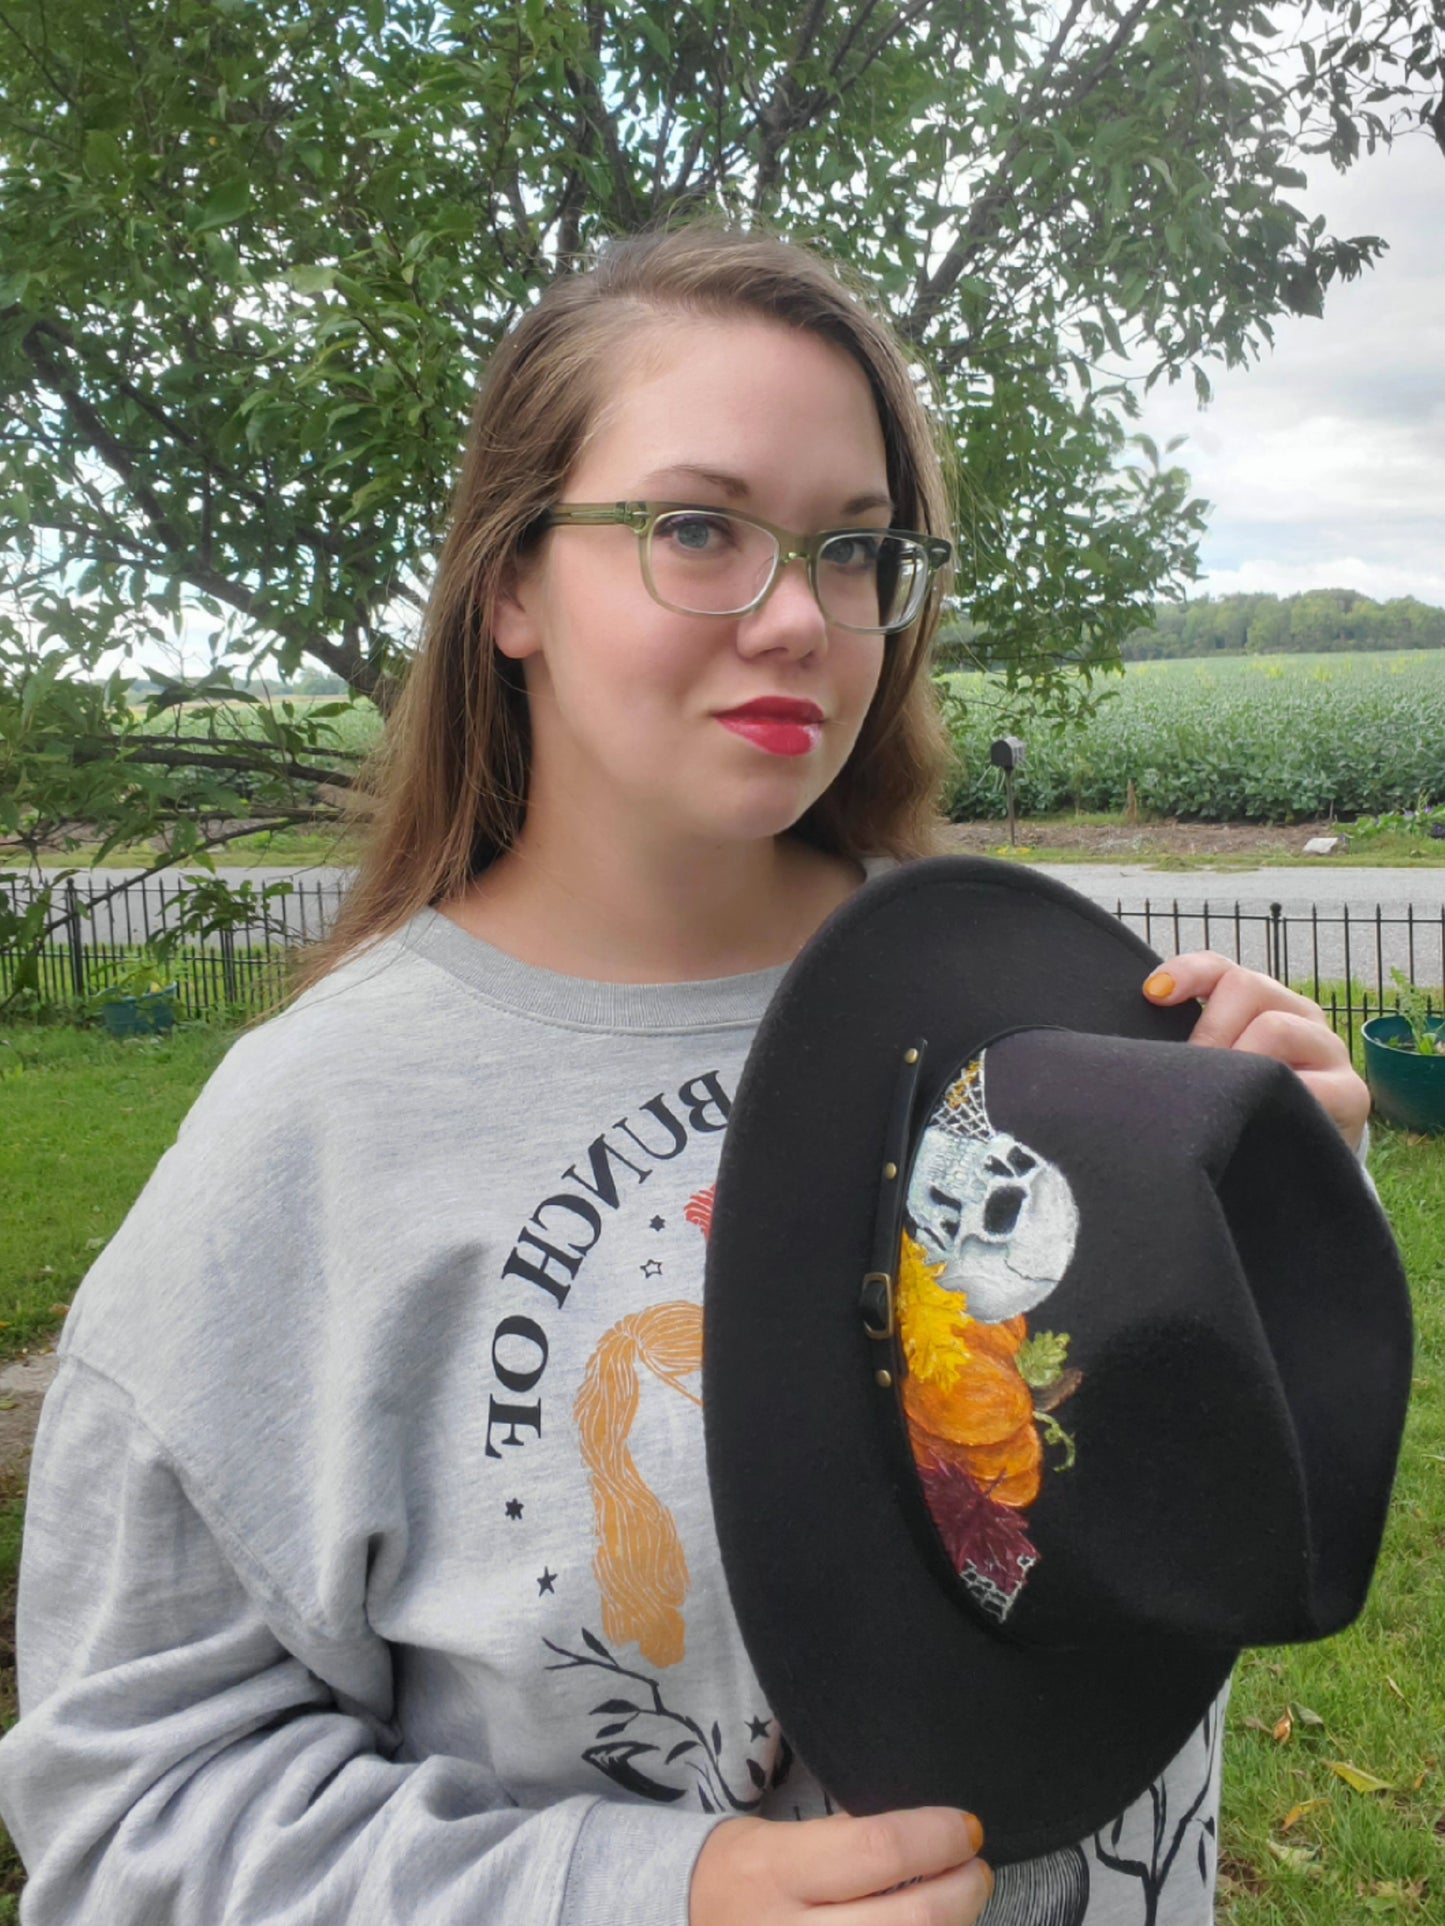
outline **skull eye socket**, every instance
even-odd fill
[[[992,1154],[987,1158],[985,1167],[989,1174],[1005,1178],[1017,1174],[1010,1162],[1006,1163],[998,1154]]]
[[[1003,1236],[1013,1233],[1026,1197],[1026,1190],[1016,1185],[1001,1185],[989,1193],[982,1216],[985,1234],[992,1236]]]
[[[956,1238],[961,1223],[962,1205],[961,1200],[936,1186],[930,1186],[928,1193],[929,1200],[940,1207],[945,1214],[939,1219],[938,1228],[949,1242]]]
[[[1016,1145],[1009,1151],[1008,1160],[1014,1174],[1021,1176],[1036,1168],[1038,1160],[1020,1145]]]

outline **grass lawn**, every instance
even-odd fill
[[[1231,1706],[1226,1757],[1219,1916],[1222,1926],[1358,1926],[1378,1918],[1429,1921],[1445,1896],[1445,1537],[1445,1138],[1418,1141],[1376,1126],[1372,1166],[1404,1251],[1418,1312],[1416,1391],[1389,1532],[1370,1604],[1357,1626],[1320,1646],[1251,1653],[1241,1662]],[[95,1032],[58,1027],[0,1029],[0,1187],[8,1202],[0,1233],[0,1353],[45,1341],[91,1257],[115,1229],[233,1032],[184,1027],[167,1040],[116,1043]],[[20,1523],[20,1490],[0,1475],[0,1726],[14,1717],[12,1654],[14,1578]],[[0,1926],[11,1920],[22,1872],[0,1831]]]
[[[97,1029],[54,1025],[0,1027],[0,1191],[6,1202],[0,1217],[0,1357],[49,1339],[94,1255],[113,1234],[235,1031],[204,1025],[178,1027],[165,1039],[112,1040]]]
[[[1414,1140],[1376,1126],[1371,1165],[1403,1250],[1416,1308],[1417,1350],[1412,1408],[1386,1543],[1370,1600],[1358,1624],[1322,1645],[1250,1653],[1241,1662],[1231,1704],[1225,1774],[1220,1918],[1231,1926],[1357,1926],[1374,1919],[1439,1919],[1445,1894],[1445,1471],[1445,1138]],[[1380,1783],[1378,1790],[1357,1790],[1336,1766],[1352,1767]]]
[[[1445,869],[1445,839],[1396,827],[1361,833],[1356,825],[1344,821],[1328,832],[1316,828],[1181,821],[1115,811],[1062,810],[1017,818],[1017,842],[1009,845],[1007,817],[991,816],[966,826],[973,831],[985,820],[998,835],[983,852],[1030,864],[1067,865],[1091,864],[1132,865],[1158,870],[1232,872],[1274,867],[1417,869]],[[1340,833],[1343,846],[1327,856],[1304,856],[1302,847],[1307,833]],[[1189,840],[1237,830],[1237,848],[1188,849]]]

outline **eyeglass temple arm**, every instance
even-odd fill
[[[547,525],[593,526],[600,525],[626,525],[640,532],[650,518],[646,504],[634,501],[603,505],[567,505],[554,507],[546,512]]]

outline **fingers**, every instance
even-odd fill
[[[982,1829],[975,1816],[952,1809],[932,1807],[889,1812],[871,1817],[834,1816],[799,1827],[792,1874],[795,1894],[809,1904],[829,1904],[887,1893],[916,1879],[930,1880],[974,1861],[982,1842]]]
[[[1190,1037],[1191,1044],[1237,1049],[1274,1058],[1294,1068],[1353,1149],[1358,1145],[1370,1107],[1369,1091],[1352,1069],[1348,1051],[1316,1004],[1265,975],[1245,969],[1214,952],[1202,951],[1172,957],[1147,979],[1143,991],[1155,1004],[1175,1006],[1194,998],[1208,999]]]
[[[1267,1009],[1284,1011],[1328,1029],[1328,1021],[1317,1005],[1266,975],[1246,969],[1211,951],[1199,951],[1170,958],[1146,980],[1145,993],[1156,1004],[1173,1007],[1193,999],[1208,999],[1189,1041],[1212,1047],[1237,1047],[1240,1036],[1254,1018]]]
[[[801,1926],[815,1915],[830,1926],[973,1926],[992,1889],[992,1872],[977,1856],[983,1829],[972,1815],[948,1808],[920,1808],[858,1818],[840,1815],[792,1824],[752,1819],[730,1819],[710,1833],[695,1864],[689,1896],[689,1926]]]
[[[828,1907],[811,1916],[825,1926],[974,1926],[987,1905],[995,1884],[992,1871],[982,1859],[975,1859],[953,1871],[886,1895]]]

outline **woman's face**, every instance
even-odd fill
[[[524,664],[534,746],[528,828],[583,826],[592,834],[703,844],[772,837],[794,824],[828,787],[850,754],[879,679],[885,640],[829,626],[812,595],[803,563],[790,563],[761,608],[738,617],[694,616],[662,608],[643,585],[638,538],[628,527],[569,527],[548,534],[497,615],[496,646]],[[813,335],[758,319],[661,321],[650,325],[582,450],[561,499],[578,503],[664,500],[740,511],[803,534],[844,526],[887,527],[892,518],[882,431],[866,376],[847,353]]]

